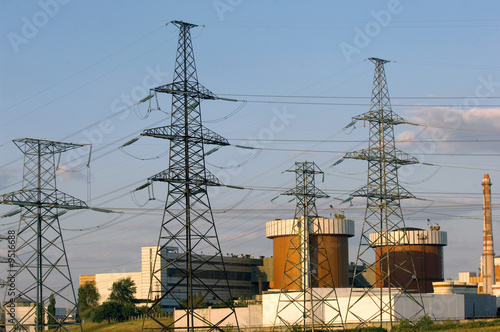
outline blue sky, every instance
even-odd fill
[[[2,193],[21,189],[22,155],[10,140],[28,137],[93,144],[90,177],[84,167],[88,151],[62,158],[59,188],[98,207],[110,208],[124,215],[89,212],[71,212],[61,218],[73,275],[139,270],[140,246],[156,244],[161,221],[162,202],[166,195],[166,186],[155,185],[155,201],[147,202],[147,192],[136,192],[135,201],[129,192],[168,166],[168,142],[145,138],[121,151],[117,148],[135,136],[143,129],[170,123],[166,112],[153,111],[143,120],[147,107],[115,114],[143,97],[149,88],[171,82],[177,41],[177,30],[166,22],[181,20],[201,25],[192,32],[199,81],[220,96],[249,102],[206,101],[201,104],[205,125],[236,144],[266,148],[260,153],[228,146],[207,157],[209,169],[228,185],[244,186],[247,190],[221,189],[210,192],[223,252],[271,256],[273,243],[265,238],[265,221],[293,217],[295,204],[286,197],[270,200],[294,185],[293,173],[282,173],[297,161],[315,161],[325,172],[325,181],[317,184],[333,198],[317,202],[321,215],[330,215],[329,204],[355,220],[359,235],[365,202],[355,199],[352,206],[340,202],[366,182],[366,163],[350,160],[331,167],[345,152],[367,147],[368,130],[360,123],[354,131],[341,131],[355,115],[368,111],[374,65],[365,58],[378,57],[390,60],[386,72],[394,111],[409,121],[426,126],[401,125],[396,128],[397,138],[414,140],[397,145],[427,164],[401,170],[401,184],[421,199],[402,202],[408,226],[426,227],[429,218],[448,232],[449,244],[445,251],[445,277],[456,278],[459,270],[477,271],[482,248],[482,176],[488,172],[493,182],[494,232],[498,239],[500,226],[495,217],[498,197],[496,183],[500,176],[498,143],[500,130],[500,82],[499,45],[500,5],[494,1],[355,1],[250,1],[246,0],[117,2],[50,0],[42,1],[3,1],[0,5],[0,157],[0,185]],[[162,110],[170,110],[170,97],[158,97]],[[2,229],[9,230],[16,217],[1,219]],[[359,237],[350,240],[352,262]],[[279,96],[353,97],[327,99]]]

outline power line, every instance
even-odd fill
[[[307,105],[330,106],[357,106],[368,107],[371,105],[368,103],[344,103],[322,102],[308,102],[286,101],[260,100],[235,100],[239,102],[254,103],[277,104]],[[465,108],[470,107],[469,105],[451,104],[393,104],[392,107],[418,107],[422,108],[429,107],[450,107]],[[487,105],[475,105],[474,108],[483,107],[500,107],[500,104],[491,104]]]
[[[500,142],[500,139],[472,139],[468,140],[462,139],[453,139],[449,140],[445,139],[404,139],[400,140],[396,140],[397,143],[416,143],[435,142],[458,143],[475,143],[496,142]],[[321,142],[330,143],[365,143],[369,141],[365,140],[341,140],[319,139],[259,139],[260,142],[278,142],[305,143],[316,142],[323,143]],[[248,141],[251,139],[233,138],[228,138],[228,140],[233,141]]]
[[[360,96],[329,96],[307,95],[283,95],[261,94],[223,94],[219,93],[218,95],[227,96],[253,97],[283,98],[306,99],[363,99],[370,100],[372,97]],[[417,96],[413,97],[409,96],[403,96],[399,97],[391,97],[391,99],[407,99],[411,100],[420,99],[430,100],[451,99],[466,99],[470,98],[479,99],[500,99],[500,97],[490,96],[478,98],[477,96],[458,96],[454,97],[448,96]]]

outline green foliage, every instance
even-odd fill
[[[403,319],[399,321],[399,324],[392,330],[395,331],[414,331],[414,324],[412,324],[409,320]]]
[[[453,329],[456,328],[460,326],[460,323],[455,322],[448,319],[440,324],[435,326],[438,327],[438,325],[441,330]]]
[[[234,301],[233,306],[234,305],[236,307],[247,307],[251,302],[251,298],[243,297],[239,297],[238,299]],[[229,300],[229,303],[233,302],[233,301]]]
[[[49,327],[50,327],[54,326],[57,322],[55,318],[56,308],[55,310],[56,302],[54,294],[51,294],[49,297],[49,304],[47,308],[48,314],[48,323]]]
[[[236,331],[236,328],[230,323],[229,323],[225,326],[224,331],[227,332],[232,332]]]
[[[193,308],[197,309],[198,308],[206,308],[209,306],[207,302],[201,293],[197,293],[199,294],[194,295],[193,300]],[[186,298],[185,300],[181,300],[179,303],[179,308],[182,309],[187,309],[188,307],[188,301]]]
[[[388,331],[384,328],[380,327],[364,327],[362,328],[358,328],[353,330],[349,330],[347,331],[360,332],[386,332]]]
[[[158,315],[165,315],[166,313],[161,307],[161,306],[159,303],[153,307],[149,313],[151,314]],[[142,307],[138,307],[139,313],[140,315],[144,315],[148,313],[149,307],[147,306],[140,306]]]
[[[122,304],[133,303],[135,299],[135,295],[137,288],[134,281],[129,277],[123,278],[118,280],[113,283],[110,289],[111,293],[109,297],[109,301],[112,301],[122,303]]]
[[[431,318],[431,317],[426,314],[417,322],[416,327],[419,331],[425,331],[433,328],[432,327],[432,326],[434,323]]]
[[[80,318],[84,319],[88,319],[92,318],[95,308],[98,306],[98,302],[100,298],[100,294],[99,294],[94,282],[88,282],[78,288],[78,302],[79,314]]]
[[[427,331],[431,331],[462,330],[466,330],[485,327],[500,326],[500,319],[490,320],[479,320],[463,323],[456,322],[448,320],[443,322],[439,324],[434,323],[429,316],[423,316],[418,322],[412,323],[408,321],[401,321],[397,326],[392,329],[393,332],[408,332]]]
[[[133,303],[122,303],[115,301],[106,301],[100,306],[95,309],[94,314],[92,318],[93,322],[99,323],[105,320],[109,322],[114,321],[120,322],[125,320],[140,313]]]

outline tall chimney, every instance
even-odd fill
[[[492,230],[491,196],[491,182],[488,174],[485,174],[482,182],[483,190],[483,212],[484,219],[483,226],[483,272],[482,270],[483,278],[483,292],[486,294],[492,294],[492,287],[495,282],[494,257],[493,235]]]

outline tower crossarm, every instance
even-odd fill
[[[389,109],[384,109],[381,111],[372,109],[371,111],[362,114],[352,118],[353,122],[360,121],[366,121],[371,122],[382,123],[387,125],[391,125],[408,124],[408,122],[403,118]]]
[[[386,149],[378,147],[372,147],[370,148],[346,153],[343,158],[350,159],[357,159],[371,161],[377,161],[389,163],[394,164],[403,165],[414,164],[419,163],[418,159],[398,149],[394,148],[393,151],[387,151]]]
[[[69,209],[85,209],[89,207],[85,202],[72,196],[57,190],[45,190],[31,189],[29,190],[21,190],[6,194],[0,196],[0,204],[6,204],[22,206],[34,206]],[[38,201],[38,195],[40,191],[42,193],[42,197],[41,201]]]
[[[22,138],[13,140],[14,144],[21,150],[26,154],[30,155],[37,154],[42,155],[60,153],[77,148],[85,146],[81,144],[78,144],[59,142],[38,139],[28,138]]]
[[[357,190],[350,194],[350,197],[359,197],[378,198],[382,200],[390,201],[394,201],[398,200],[403,199],[415,198],[416,197],[404,188],[398,184],[397,190],[389,191],[385,193],[381,193],[379,187],[373,186],[365,186]]]
[[[152,89],[152,91],[163,93],[174,94],[183,94],[187,95],[201,99],[215,100],[220,98],[201,84],[195,81],[182,81],[180,82],[175,82],[163,85]]]
[[[144,130],[141,135],[144,136],[148,136],[158,138],[173,140],[184,140],[187,138],[184,134],[184,126],[172,125],[167,126],[159,127]],[[187,136],[188,139],[193,141],[200,142],[207,144],[226,146],[230,144],[227,139],[207,128],[202,125],[202,132],[197,135],[191,135]]]
[[[174,171],[170,169],[167,169],[148,178],[149,181],[169,182],[176,183],[182,183],[201,186],[223,186],[222,182],[214,175],[209,171],[205,169],[206,175],[200,174],[192,175],[194,176],[187,180],[183,173]]]
[[[331,197],[319,189],[316,188],[316,189],[310,192],[305,192],[294,188],[284,192],[280,195],[296,196],[312,198],[328,198]]]

